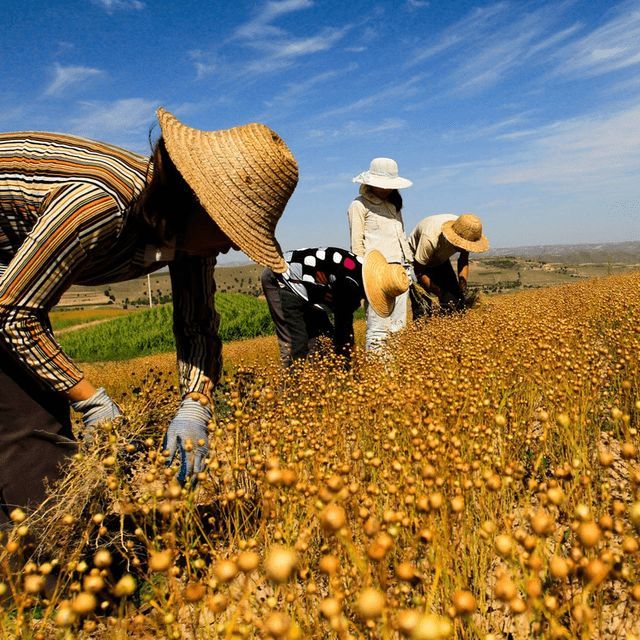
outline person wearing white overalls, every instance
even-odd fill
[[[402,206],[402,198],[398,190],[412,185],[412,181],[398,176],[398,167],[396,161],[388,158],[376,158],[371,161],[369,170],[364,172],[353,178],[353,182],[360,184],[359,196],[351,203],[348,212],[352,253],[364,257],[367,252],[374,249],[380,251],[389,263],[400,263],[410,273],[413,256],[405,234],[404,225],[401,212]],[[393,313],[388,317],[379,316],[370,304],[366,306],[366,350],[380,351],[388,335],[404,328],[407,322],[408,292],[397,298]]]

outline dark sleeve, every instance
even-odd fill
[[[172,284],[174,331],[175,335],[180,386],[182,396],[192,392],[197,392],[210,397],[222,371],[222,343],[218,333],[220,317],[215,308],[215,296],[216,286],[214,276],[216,259],[190,256],[180,256],[169,266]]]

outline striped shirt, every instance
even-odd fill
[[[68,390],[83,378],[82,372],[57,343],[49,325],[48,312],[72,284],[98,285],[140,277],[168,264],[172,283],[179,377],[182,393],[198,392],[209,396],[221,370],[221,344],[218,334],[219,317],[214,306],[215,282],[214,277],[215,257],[203,258],[178,253],[170,259],[146,244],[141,228],[130,216],[131,206],[144,187],[149,167],[147,158],[110,145],[62,134],[23,132],[0,134],[0,344],[50,388],[59,391]]]

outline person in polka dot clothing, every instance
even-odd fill
[[[344,355],[348,360],[354,343],[353,324],[353,314],[359,307],[365,295],[362,272],[363,258],[343,249],[334,247],[298,249],[284,255],[288,268],[284,274],[278,274],[267,268],[262,273],[262,285],[276,329],[282,364],[287,368],[294,360],[306,357],[315,347],[318,336],[325,335],[333,339],[336,353]],[[329,319],[328,310],[333,313],[334,322]]]

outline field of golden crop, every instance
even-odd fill
[[[179,487],[161,452],[161,435],[177,404],[176,382],[157,366],[145,377],[122,374],[130,386],[122,401],[129,422],[105,426],[71,464],[70,473],[49,502],[33,515],[14,512],[15,525],[0,541],[0,638],[248,638],[496,639],[501,638],[640,638],[640,471],[638,453],[640,323],[640,273],[494,298],[463,316],[434,319],[414,326],[391,342],[385,358],[357,356],[350,371],[330,356],[313,360],[285,376],[271,358],[257,359],[226,377],[220,388],[210,435],[210,460],[195,489]]]
[[[82,368],[88,379],[97,381],[108,389],[115,399],[119,400],[120,396],[137,385],[136,381],[146,376],[151,371],[164,377],[173,384],[178,384],[175,353],[162,353],[121,361],[90,363],[83,363]],[[276,364],[279,360],[279,352],[275,336],[264,336],[230,342],[223,345],[223,362],[226,375],[232,375],[240,367],[257,367]],[[354,330],[357,344],[364,346],[365,322],[357,319],[354,323]]]

